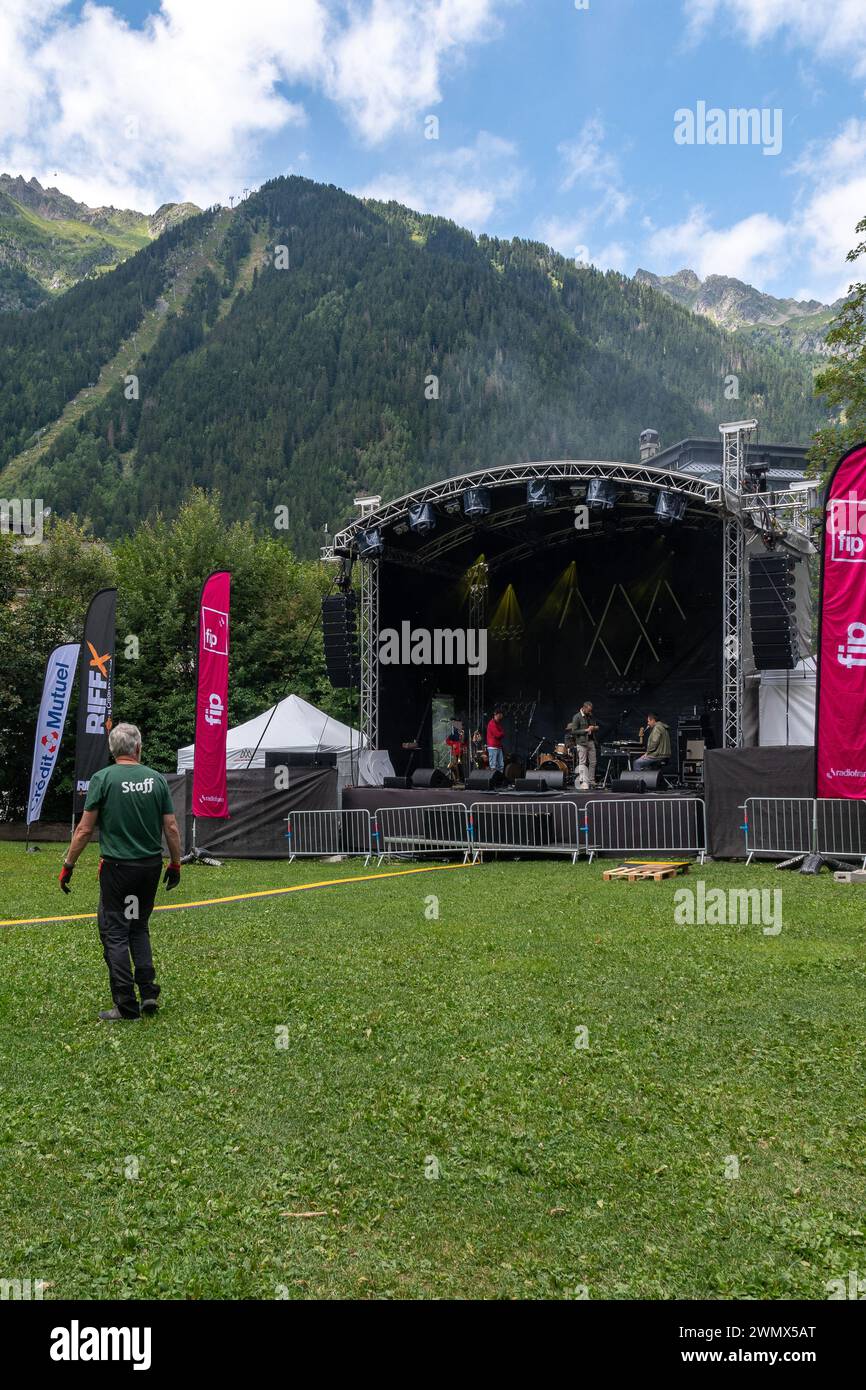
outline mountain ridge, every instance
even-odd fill
[[[640,281],[576,264],[541,243],[476,236],[450,221],[389,203],[361,200],[334,187],[294,177],[272,180],[238,206],[187,219],[98,280],[83,282],[33,315],[0,317],[0,368],[9,388],[0,396],[0,465],[6,465],[2,486],[45,498],[57,514],[83,513],[99,535],[116,539],[140,518],[173,514],[192,485],[220,491],[228,519],[247,517],[273,532],[276,510],[288,507],[287,537],[299,554],[314,554],[325,527],[348,513],[355,493],[370,489],[394,497],[430,481],[485,465],[542,457],[634,458],[641,428],[658,428],[665,443],[692,436],[716,437],[719,421],[755,414],[767,437],[804,444],[824,417],[812,397],[810,365],[787,351],[744,343]],[[740,382],[740,398],[728,401],[724,387],[733,372]]]
[[[754,330],[766,340],[773,331],[780,341],[801,352],[827,355],[824,336],[828,325],[845,301],[844,297],[829,305],[817,300],[797,300],[792,297],[778,298],[732,276],[713,274],[703,280],[689,267],[665,277],[639,267],[634,278],[729,331]]]
[[[88,277],[107,271],[187,217],[195,215],[201,210],[191,203],[165,203],[150,215],[130,209],[117,209],[112,206],[88,207],[53,187],[45,188],[35,179],[1,173],[0,178],[0,310],[33,310]]]

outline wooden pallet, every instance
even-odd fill
[[[689,861],[628,861],[615,869],[603,871],[603,881],[625,881],[632,882],[650,880],[657,882],[666,879],[676,877],[689,871]]]

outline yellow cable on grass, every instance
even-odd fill
[[[154,908],[154,912],[168,912],[281,895],[325,887],[432,872],[468,867],[472,864],[452,864],[448,865],[435,865],[383,873],[376,873],[298,885],[268,890],[263,890],[217,898],[190,902],[162,904]],[[0,920],[0,927],[59,923],[95,919],[96,912],[69,915],[21,919]]]

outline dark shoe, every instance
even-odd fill
[[[157,998],[148,998],[141,1001],[141,1013],[145,1015],[154,1015],[158,1010],[159,1007]]]
[[[100,1011],[98,1016],[99,1020],[107,1022],[124,1021],[139,1021],[139,1016],[123,1016],[115,1006],[113,1009]]]

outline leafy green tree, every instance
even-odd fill
[[[809,459],[815,471],[826,476],[844,452],[866,439],[866,281],[853,284],[850,295],[827,335],[827,343],[835,351],[832,361],[816,378],[815,389],[836,413],[834,422],[816,433]],[[866,254],[866,238],[848,252],[847,260],[853,263]],[[856,227],[857,234],[866,234],[866,217]]]
[[[118,634],[115,697],[115,718],[131,720],[142,728],[148,758],[162,771],[175,771],[176,749],[194,740],[197,621],[201,587],[212,570],[227,569],[232,575],[229,705],[229,726],[243,722],[292,692],[344,718],[347,701],[327,683],[319,624],[320,604],[331,578],[320,565],[296,560],[282,540],[257,537],[249,521],[225,526],[219,497],[194,491],[171,522],[161,518],[141,525],[133,535],[115,546],[118,586]]]

